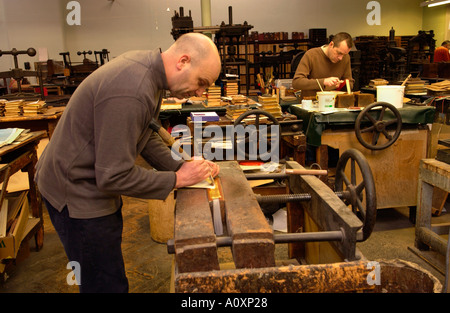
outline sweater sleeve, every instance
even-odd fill
[[[320,89],[316,80],[316,78],[310,78],[310,74],[312,70],[313,66],[313,60],[310,53],[305,53],[300,62],[296,70],[293,80],[292,85],[294,89],[299,90],[316,90]],[[318,78],[320,84],[323,86],[324,78]],[[318,66],[320,65],[315,65]]]
[[[97,187],[103,192],[143,198],[165,199],[175,185],[176,181],[175,171],[158,171],[148,170],[138,166],[135,163],[137,155],[137,145],[145,134],[148,117],[148,111],[145,105],[137,100],[130,97],[114,97],[95,106],[95,167]]]
[[[141,153],[142,157],[151,165],[156,169],[160,171],[176,171],[180,168],[183,163],[183,160],[177,160],[173,158],[171,150],[154,131],[148,141],[146,145]]]

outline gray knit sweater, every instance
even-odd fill
[[[37,165],[36,181],[40,192],[54,207],[61,211],[66,204],[72,218],[94,218],[114,213],[119,208],[121,195],[150,199],[165,199],[176,184],[175,172],[182,163],[173,159],[169,150],[160,139],[149,127],[151,119],[158,117],[162,90],[167,89],[167,80],[159,50],[153,51],[131,51],[120,56],[93,72],[81,83],[72,96],[48,144],[40,158]],[[134,164],[139,154],[158,171],[148,170]]]

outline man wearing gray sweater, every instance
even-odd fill
[[[158,118],[163,90],[170,90],[172,96],[183,98],[199,95],[217,79],[221,67],[219,54],[213,42],[206,35],[192,33],[181,36],[167,51],[129,51],[91,73],[74,92],[54,133],[38,162],[36,169],[36,181],[53,224],[60,237],[70,261],[79,262],[81,271],[80,292],[128,292],[128,286],[121,249],[122,224],[121,205],[121,195],[147,199],[165,199],[172,190],[200,182],[211,174],[215,177],[219,170],[217,165],[207,160],[196,160],[189,162],[173,159],[170,150],[150,128],[150,120]],[[136,165],[135,160],[139,154],[157,171],[145,169]]]

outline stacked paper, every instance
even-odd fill
[[[261,109],[272,114],[273,116],[277,118],[282,116],[282,111],[280,106],[278,102],[278,97],[275,95],[271,96],[258,96],[258,101],[261,106]]]
[[[220,106],[221,104],[221,89],[219,86],[211,85],[207,90],[207,106]]]
[[[23,115],[35,115],[43,113],[44,108],[45,104],[45,101],[36,101],[32,102],[24,102],[22,107],[23,113]]]

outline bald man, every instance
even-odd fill
[[[81,292],[128,292],[128,285],[121,249],[122,227],[122,195],[146,199],[165,199],[173,189],[197,183],[209,176],[218,174],[218,165],[206,160],[187,162],[172,159],[170,150],[150,128],[150,120],[158,118],[163,90],[169,90],[173,96],[180,98],[199,95],[218,78],[221,66],[219,54],[213,42],[205,35],[192,33],[183,35],[168,49],[161,54],[160,50],[127,52],[96,70],[83,81],[73,94],[49,142],[39,160],[36,169],[36,181],[53,224],[64,246],[69,261],[78,262],[81,275],[76,277]],[[156,170],[148,170],[134,164],[139,154]]]

